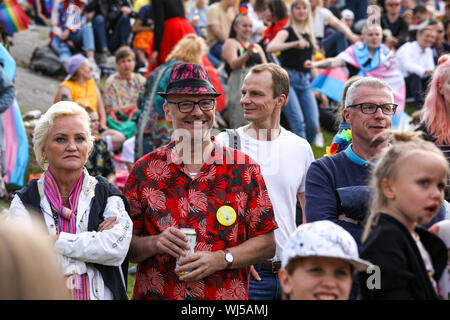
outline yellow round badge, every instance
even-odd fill
[[[217,211],[216,215],[217,219],[221,225],[228,226],[233,225],[231,224],[235,223],[237,217],[236,212],[232,207],[225,205],[220,207]]]

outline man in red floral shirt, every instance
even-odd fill
[[[167,119],[175,127],[173,141],[139,159],[131,172],[125,188],[125,194],[130,202],[134,226],[133,237],[130,248],[130,261],[138,263],[133,298],[138,299],[248,299],[249,266],[272,257],[275,252],[275,242],[273,230],[277,228],[270,199],[258,165],[246,155],[238,151],[220,145],[210,134],[214,120],[216,91],[211,84],[207,71],[200,65],[181,63],[173,69],[166,92],[158,93],[166,99],[164,109]],[[191,228],[196,230],[195,252],[186,256],[185,252],[189,247],[186,236],[179,228]],[[175,260],[180,258],[178,268]]]

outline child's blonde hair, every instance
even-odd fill
[[[370,233],[373,225],[377,222],[379,214],[388,205],[388,200],[381,190],[381,182],[386,178],[390,179],[394,178],[399,166],[411,156],[415,154],[422,153],[429,156],[433,154],[439,158],[447,169],[447,177],[449,172],[447,160],[439,148],[431,142],[423,140],[420,136],[422,134],[418,132],[392,132],[392,146],[385,149],[383,155],[373,171],[371,185],[374,191],[371,203],[370,214],[365,225],[361,241],[364,242]]]

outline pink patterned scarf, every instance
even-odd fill
[[[81,175],[72,188],[68,196],[69,207],[63,206],[63,199],[56,181],[50,171],[51,170],[47,170],[44,175],[44,192],[51,205],[54,214],[55,224],[57,228],[57,233],[63,232],[76,234],[76,220],[78,203],[82,188],[84,174]],[[72,298],[76,300],[90,300],[88,276],[86,272],[85,274],[75,274],[71,276],[72,280],[71,288]]]

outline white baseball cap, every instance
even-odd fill
[[[285,268],[290,261],[296,258],[307,257],[325,257],[343,259],[347,261],[353,265],[357,271],[365,271],[371,263],[359,258],[357,243],[349,232],[348,232],[340,226],[330,221],[324,220],[300,225],[291,235],[287,242],[282,254],[282,268]]]
[[[354,20],[354,14],[351,10],[347,9],[344,9],[341,13],[342,18],[345,19],[350,19]]]

